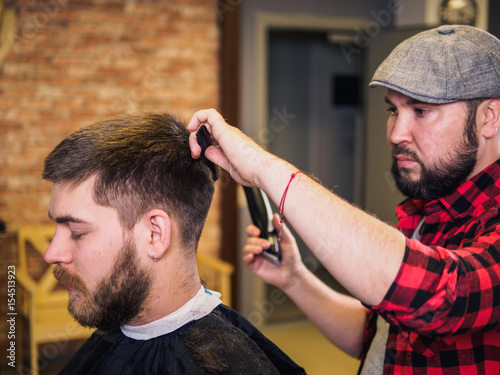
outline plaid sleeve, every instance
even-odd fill
[[[500,223],[495,223],[493,227],[482,235],[471,240],[452,250],[437,246],[426,246],[415,240],[407,239],[404,261],[394,282],[381,304],[370,307],[381,315],[392,324],[400,327],[405,331],[412,331],[420,334],[444,337],[453,334],[461,334],[500,329]]]

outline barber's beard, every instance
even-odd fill
[[[74,289],[70,294],[70,299],[68,303],[68,309],[71,315],[83,326],[105,330],[110,330],[128,322],[133,318],[139,315],[144,309],[144,302],[150,292],[151,281],[146,271],[140,265],[135,246],[131,241],[127,241],[119,252],[110,275],[102,279],[97,285],[94,293],[90,293],[80,276],[71,273],[58,265],[54,270],[54,277],[64,285],[69,285]]]
[[[477,162],[478,140],[474,136],[465,134],[464,135],[461,143],[451,150],[447,156],[435,162],[433,166],[425,166],[416,153],[401,145],[395,145],[392,150],[393,156],[393,162],[391,170],[392,175],[398,188],[404,195],[414,199],[433,200],[450,194],[469,178]],[[420,178],[416,180],[412,180],[410,176],[410,170],[406,168],[399,168],[396,159],[393,155],[403,155],[411,158],[420,165],[421,169]]]

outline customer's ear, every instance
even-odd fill
[[[148,255],[155,261],[157,261],[161,259],[170,245],[171,239],[171,222],[169,216],[165,211],[159,209],[155,209],[145,213],[145,218],[150,235]]]

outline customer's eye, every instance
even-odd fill
[[[72,240],[76,240],[75,241],[80,239],[81,238],[83,234],[81,234],[71,233],[71,236],[70,236]]]

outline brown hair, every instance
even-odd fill
[[[198,159],[192,159],[188,141],[189,133],[183,124],[175,116],[165,113],[137,113],[117,116],[103,120],[77,130],[62,141],[46,158],[42,177],[54,183],[77,185],[95,175],[94,192],[94,199],[98,204],[116,209],[123,227],[130,231],[143,214],[158,207],[177,220],[185,245],[196,248],[206,219],[214,191],[214,185],[208,168]]]

